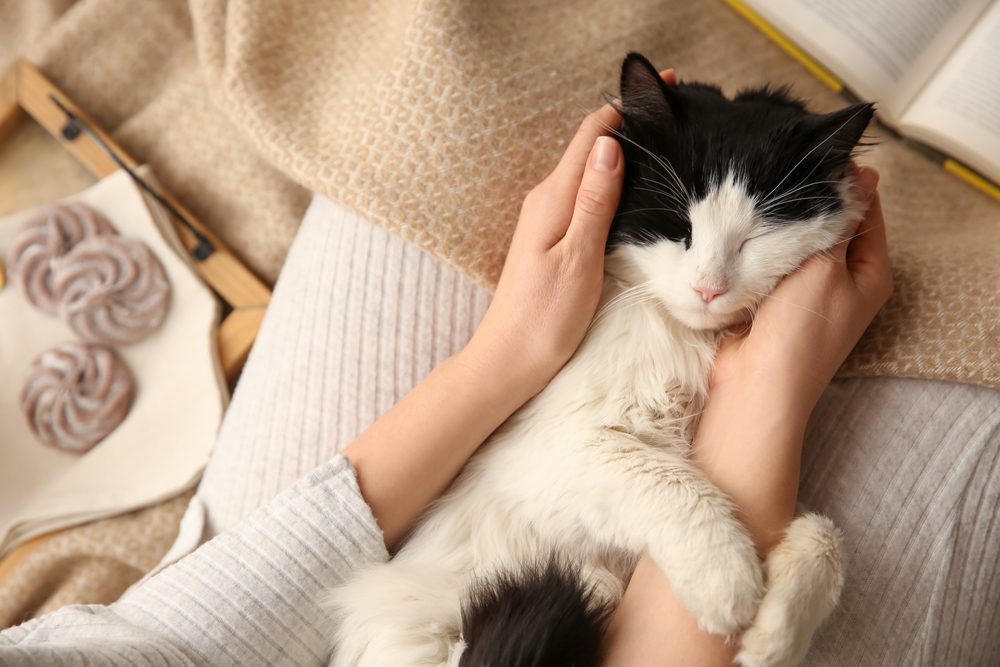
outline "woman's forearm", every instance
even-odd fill
[[[578,131],[558,166],[525,200],[492,303],[472,340],[462,353],[446,361],[344,451],[358,472],[359,485],[384,533],[387,547],[394,547],[424,509],[448,487],[472,453],[516,409],[545,386],[578,347],[593,316],[601,294],[605,243],[622,187],[624,161],[619,143],[606,135],[622,121],[610,104],[591,114]]]
[[[753,538],[762,559],[781,540],[784,532],[794,515],[798,488],[802,445],[806,425],[813,406],[794,396],[776,397],[774,392],[750,392],[734,384],[715,386],[696,436],[693,457],[698,466],[734,503],[741,519]]]
[[[465,351],[443,362],[397,404],[357,438],[344,451],[356,470],[360,488],[383,532],[387,547],[392,549],[407,532],[421,512],[448,487],[468,459],[485,439],[530,396],[534,384],[517,375],[513,364],[505,368],[499,364],[487,367]]]

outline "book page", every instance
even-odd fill
[[[1000,182],[1000,4],[995,2],[903,116],[901,127],[906,133],[962,160],[996,182]]]
[[[896,124],[906,108],[965,35],[990,3],[990,0],[843,0],[836,2],[825,0],[745,0],[746,4],[813,55],[863,98],[880,103],[880,112]]]

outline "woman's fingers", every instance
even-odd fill
[[[853,181],[853,187],[857,196],[864,204],[870,202],[876,190],[879,179],[879,173],[871,167],[860,167],[852,161],[848,168],[848,175]],[[852,241],[860,232],[862,220],[848,230],[843,238],[830,250],[833,257],[842,263],[846,261],[848,250]]]
[[[871,200],[869,208],[847,250],[847,265],[855,283],[862,292],[867,294],[881,306],[893,292],[892,279],[884,219],[879,195],[876,191]]]
[[[612,105],[606,105],[587,115],[559,163],[551,176],[561,184],[570,187],[578,186],[583,176],[591,149],[599,136],[611,135],[620,128],[622,119],[619,113]],[[666,84],[673,84],[677,81],[673,68],[664,70],[659,74]]]
[[[586,116],[584,120],[556,168],[550,177],[560,187],[576,190],[579,186],[588,162],[591,151],[598,137],[611,134],[619,129],[621,122],[621,118],[618,112],[608,104]]]
[[[850,262],[863,262],[880,261],[888,256],[887,244],[884,221],[879,198],[876,189],[879,179],[878,173],[874,169],[862,167],[856,179],[856,184],[863,196],[866,195],[869,203],[868,209],[860,222],[848,248],[847,257]]]
[[[576,197],[573,215],[565,239],[586,249],[591,252],[595,251],[603,253],[610,225],[617,207],[621,193],[624,169],[622,148],[616,139],[606,136],[599,136],[596,140],[590,152]]]

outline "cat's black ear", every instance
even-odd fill
[[[826,156],[826,159],[837,162],[846,161],[858,145],[874,114],[874,105],[869,102],[851,106],[829,114],[810,117],[807,123],[807,130],[819,156]]]
[[[657,71],[647,59],[638,53],[629,53],[622,64],[621,83],[621,104],[624,115],[635,120],[659,123],[668,123],[672,121],[673,114],[668,97],[669,91]]]

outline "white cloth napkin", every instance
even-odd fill
[[[39,354],[61,342],[77,338],[62,320],[33,309],[10,281],[0,292],[0,556],[24,540],[45,532],[146,506],[181,492],[196,482],[212,448],[227,399],[226,386],[219,365],[215,335],[219,302],[175,249],[180,247],[164,212],[137,188],[126,173],[118,171],[70,200],[85,202],[107,217],[121,235],[141,239],[152,249],[164,267],[172,286],[170,309],[161,328],[137,344],[116,348],[136,379],[136,396],[129,416],[109,436],[83,456],[64,452],[40,443],[31,432],[20,410],[19,397],[29,363]],[[7,249],[30,210],[0,219],[0,257],[5,257]]]

